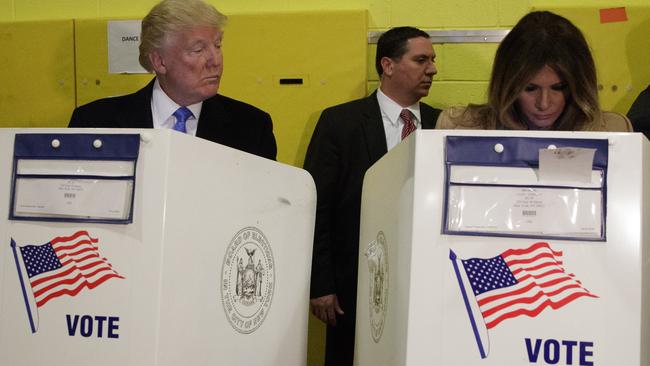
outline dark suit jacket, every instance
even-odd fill
[[[196,136],[246,152],[275,160],[277,151],[275,139],[272,130],[272,120],[268,113],[248,104],[220,95],[216,95],[203,101],[201,113],[199,118]],[[142,89],[132,94],[116,97],[101,99],[76,108],[73,113],[68,127],[117,128],[153,128],[153,121],[151,107],[151,102],[154,80]]]
[[[645,90],[640,93],[633,103],[628,112],[627,116],[631,121],[635,132],[641,132],[648,138],[650,138],[650,85]]]
[[[335,293],[343,304],[347,303],[348,308],[343,311],[353,313],[356,305],[356,293],[358,260],[360,212],[362,184],[366,170],[387,152],[386,139],[380,109],[375,92],[368,97],[325,109],[320,116],[307,151],[304,167],[313,176],[317,190],[317,207],[310,295],[313,298]],[[421,119],[422,129],[433,129],[440,111],[420,102]]]

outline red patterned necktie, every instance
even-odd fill
[[[412,119],[412,113],[407,109],[403,109],[400,114],[400,116],[404,123],[402,130],[401,136],[402,140],[406,138],[409,134],[416,130],[416,127]]]

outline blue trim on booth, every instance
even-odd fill
[[[547,149],[550,144],[560,148],[567,147],[596,149],[593,166],[595,168],[606,168],[608,160],[608,139],[571,139],[549,138],[513,137],[454,136],[446,136],[446,163],[454,165],[458,164],[488,166],[500,166],[521,167],[538,166],[539,149]],[[503,152],[497,153],[493,150],[496,143],[504,146]]]
[[[457,235],[531,238],[582,241],[606,241],[607,193],[607,173],[609,141],[605,139],[544,138],[526,137],[481,136],[446,136],[445,147],[445,181],[442,222],[442,234]],[[601,170],[603,175],[602,192],[601,238],[589,238],[558,236],[540,236],[498,233],[453,231],[447,229],[449,187],[454,184],[450,183],[451,165],[481,166],[535,168],[539,166],[539,149],[546,149],[551,145],[560,148],[566,147],[595,149],[594,159],[592,169]],[[503,151],[499,153],[495,152],[495,144],[503,144]],[[530,188],[557,188],[553,186],[535,185]],[[594,189],[592,188],[582,188],[574,187],[578,189]],[[491,186],[488,184],[481,184],[485,186]],[[560,187],[565,189],[570,187]]]
[[[140,139],[139,134],[98,134],[94,133],[84,134],[62,134],[16,134],[14,144],[14,157],[22,159],[46,159],[79,160],[137,160],[139,152]],[[100,140],[103,144],[98,148],[93,146],[94,140]],[[52,140],[59,140],[59,147],[52,147]]]
[[[32,134],[16,134],[14,140],[14,155],[9,214],[9,220],[16,220],[58,222],[75,222],[121,224],[129,224],[133,222],[133,213],[135,196],[137,161],[139,156],[140,140],[140,134],[109,134],[87,133],[36,133]],[[131,203],[128,217],[124,219],[67,218],[57,217],[15,216],[14,212],[16,185],[17,178],[28,179],[48,178],[59,179],[95,179],[118,180],[133,180],[133,189],[131,193]],[[134,174],[127,176],[70,175],[24,174],[17,174],[18,160],[84,160],[107,161],[132,161],[134,166]],[[94,144],[97,140],[101,141],[101,146],[95,148]],[[58,140],[58,146],[53,146],[53,140]]]

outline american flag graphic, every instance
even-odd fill
[[[574,274],[565,272],[562,259],[563,253],[552,249],[548,243],[538,242],[524,249],[509,249],[492,258],[484,258],[458,259],[453,251],[449,252],[477,339],[479,342],[476,322],[481,319],[475,319],[470,308],[471,294],[478,305],[479,311],[487,330],[495,327],[508,319],[521,316],[536,317],[547,308],[558,309],[581,297],[598,297],[583,286]]]
[[[46,244],[19,246],[12,239],[11,245],[14,250],[14,255],[29,317],[33,333],[36,330],[28,300],[27,289],[31,288],[36,307],[40,308],[53,299],[64,295],[75,296],[85,288],[93,289],[112,278],[125,278],[115,271],[106,258],[101,256],[96,245],[99,240],[90,236],[87,231],[79,231],[69,236],[56,237]],[[21,269],[19,258],[20,256],[25,270]],[[23,279],[25,273],[27,278]]]
[[[19,247],[37,307],[41,307],[54,298],[64,295],[75,296],[85,288],[92,289],[112,278],[124,278],[116,272],[106,258],[101,257],[96,246],[98,239],[92,237],[85,231],[79,231],[70,236],[53,238],[49,243],[41,245],[30,245]]]

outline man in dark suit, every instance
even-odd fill
[[[212,6],[200,0],[164,0],[152,8],[142,22],[139,63],[150,72],[155,72],[156,76],[148,85],[133,94],[98,100],[76,108],[73,113],[68,127],[145,128],[170,128],[263,157],[275,160],[277,150],[272,128],[272,120],[268,114],[248,104],[217,94],[223,68],[223,57],[221,47],[223,28],[226,18]]]
[[[356,303],[361,193],[364,174],[368,168],[416,128],[433,129],[440,111],[420,102],[421,98],[428,94],[435,71],[435,54],[427,33],[413,27],[398,27],[385,32],[380,38],[377,45],[376,68],[380,76],[380,88],[368,97],[328,108],[322,112],[311,140],[305,159],[304,168],[309,171],[315,180],[317,191],[317,209],[311,280],[311,306],[313,314],[328,325],[327,332],[325,365],[353,365]]]
[[[641,132],[648,138],[650,138],[650,86],[649,86],[640,93],[633,103],[628,112],[627,115],[631,122],[635,132]]]

